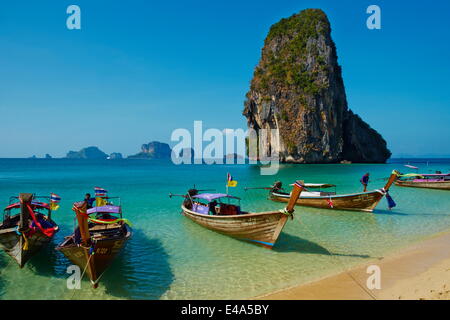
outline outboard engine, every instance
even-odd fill
[[[184,207],[188,209],[192,209],[193,206],[192,197],[198,194],[199,193],[197,189],[189,189],[187,193],[188,195],[183,202]]]
[[[187,193],[188,193],[188,195],[192,197],[193,196],[198,195],[198,193],[199,193],[197,189],[189,189]]]

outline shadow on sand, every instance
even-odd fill
[[[437,214],[431,213],[433,214],[421,213],[405,213],[396,211],[384,210],[376,210],[372,213],[375,215],[387,215],[406,216],[431,216],[440,217],[444,216],[446,217],[450,216],[450,214]]]
[[[368,255],[360,254],[346,254],[334,252],[329,251],[328,249],[314,242],[304,239],[300,238],[296,236],[285,233],[281,233],[281,234],[276,244],[273,248],[274,251],[284,253],[291,252],[295,252],[309,254],[314,254],[334,256],[361,258],[367,259],[368,258],[375,258]]]

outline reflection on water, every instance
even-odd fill
[[[149,238],[140,230],[134,231],[132,239],[128,242],[126,248],[104,275],[102,281],[106,288],[106,293],[120,298],[143,299],[158,299],[167,291],[171,284],[174,276],[168,262],[168,256],[159,240]]]

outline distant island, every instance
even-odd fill
[[[338,63],[335,44],[331,37],[331,26],[325,13],[319,9],[308,9],[280,21],[272,26],[266,38],[259,63],[255,69],[250,88],[247,94],[243,114],[247,119],[248,127],[254,129],[278,129],[280,134],[280,146],[278,150],[281,161],[291,163],[372,163],[385,163],[391,154],[382,136],[348,108],[341,67]],[[268,139],[265,143],[268,151],[276,148]]]
[[[52,159],[52,156],[48,155],[50,154],[45,154],[44,158],[47,159]],[[39,158],[35,155],[34,155],[30,157],[28,158],[30,159],[37,159]]]
[[[80,151],[69,151],[66,156],[67,159],[107,159],[108,155],[102,151],[97,147],[93,146],[92,146],[81,149]]]
[[[141,152],[138,153],[134,155],[128,156],[128,159],[170,159],[172,151],[169,145],[165,143],[163,143],[156,141],[154,141],[147,144],[143,144],[141,147]]]
[[[115,153],[111,153],[108,157],[107,159],[114,160],[123,159],[123,155],[121,153],[113,152]]]
[[[127,157],[129,159],[170,159],[172,150],[168,144],[155,141],[145,144],[141,145],[141,152]],[[114,152],[109,155],[101,150],[95,146],[89,146],[82,149],[78,151],[69,151],[64,158],[67,159],[99,159],[116,160],[125,159],[121,152]],[[46,158],[52,157],[47,154]],[[34,155],[33,158],[37,158]]]
[[[122,159],[123,157],[121,153],[114,152],[109,155],[102,151],[97,147],[93,146],[92,146],[81,149],[80,151],[69,151],[66,156],[65,158],[68,159],[109,159],[113,160],[118,159]]]
[[[136,154],[125,157],[128,159],[144,159],[151,160],[149,159],[172,160],[172,150],[168,143],[153,141],[141,146],[141,151]],[[95,146],[89,146],[77,151],[69,151],[63,159],[99,159],[116,160],[125,158],[122,153],[114,152],[109,155]],[[209,159],[207,160],[219,163],[225,163],[230,160],[234,163],[237,162],[242,163],[246,163],[246,158],[235,153],[224,155],[223,158]],[[190,148],[186,148],[181,150],[177,156],[179,159],[183,159],[183,161],[189,161],[193,164],[195,159],[194,154],[194,149]],[[52,157],[47,154],[46,158]],[[202,159],[200,163],[205,163]],[[32,157],[36,159],[36,156]]]

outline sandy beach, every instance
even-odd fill
[[[314,282],[282,290],[258,297],[255,299],[274,300],[312,300],[316,299],[323,300],[368,300],[372,299],[391,300],[450,300],[450,231],[424,240],[381,259],[366,264]],[[366,283],[371,274],[367,273],[367,268],[372,265],[379,266],[381,273],[381,288],[369,290]]]

